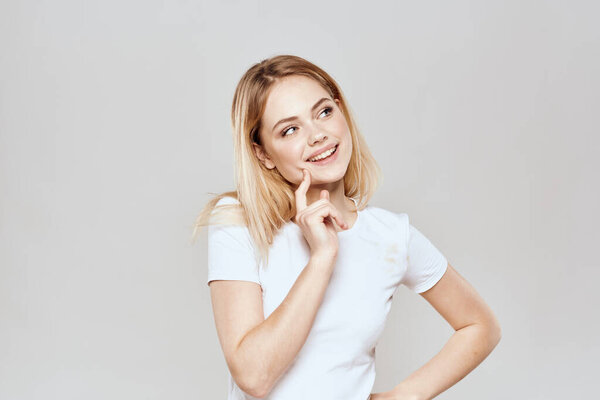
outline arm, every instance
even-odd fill
[[[429,400],[451,387],[463,378],[484,360],[491,352],[499,342],[501,337],[501,329],[498,321],[489,307],[470,284],[448,263],[447,271],[439,281],[430,289],[421,294],[442,316],[456,331],[437,355],[399,384],[389,393],[393,399],[402,399]]]
[[[282,303],[265,320],[263,315],[262,300],[259,286],[253,283],[236,281],[219,281],[218,285],[211,284],[214,313],[218,334],[222,345],[227,363],[233,377],[240,388],[254,397],[264,397],[272,388],[296,356],[304,344],[312,327],[317,312],[320,306],[332,272],[332,268],[335,258],[313,256],[300,274]],[[255,294],[240,297],[240,292],[231,292],[233,286],[229,286],[229,293],[227,286],[237,284],[253,285]]]

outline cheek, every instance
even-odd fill
[[[278,147],[277,151],[279,160],[281,161],[289,167],[292,167],[300,161],[301,161],[304,153],[304,147],[300,141],[289,140],[290,142]]]
[[[336,131],[342,133],[350,135],[349,134],[349,128],[344,117],[339,112],[337,117],[334,121]]]
[[[288,158],[289,158],[291,162],[295,162],[296,163],[300,161],[301,162],[303,161],[303,157],[305,149],[305,145],[299,141],[297,141],[297,142],[290,150],[288,154]]]

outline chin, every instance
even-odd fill
[[[344,178],[347,170],[347,165],[343,168],[339,167],[335,167],[329,170],[325,168],[321,170],[310,170],[312,183],[331,183],[336,182]]]

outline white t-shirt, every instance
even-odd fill
[[[416,293],[427,291],[445,274],[448,262],[442,253],[422,234],[410,224],[407,214],[394,212],[368,205],[358,212],[358,217],[351,229],[338,232],[339,247],[335,266],[329,284],[306,341],[299,353],[265,398],[272,400],[321,399],[366,400],[370,395],[375,379],[375,347],[383,330],[395,290],[401,283]],[[256,263],[249,230],[245,226],[227,225],[208,225],[208,280],[243,280],[259,283],[262,288],[264,316],[265,320],[281,303],[310,259],[310,249],[299,226],[291,221],[281,227],[270,249],[269,264],[266,269]],[[228,400],[256,399],[241,390],[229,374]],[[224,197],[216,205],[239,203],[233,197]]]

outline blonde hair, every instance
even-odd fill
[[[236,190],[218,194],[208,202],[196,219],[192,240],[196,237],[197,231],[200,227],[215,223],[241,225],[247,226],[254,243],[256,261],[266,267],[268,263],[269,248],[279,229],[296,215],[294,187],[280,174],[277,168],[269,169],[265,167],[256,155],[252,143],[261,144],[259,134],[262,118],[270,90],[279,79],[293,75],[298,75],[312,78],[324,88],[333,99],[337,99],[350,130],[353,149],[347,170],[343,178],[345,195],[357,199],[358,210],[364,209],[377,188],[381,177],[381,171],[356,125],[341,89],[334,79],[323,70],[305,59],[292,55],[277,55],[252,65],[241,78],[234,93],[231,115],[235,162],[234,167]],[[240,204],[215,205],[224,197],[234,197]]]

